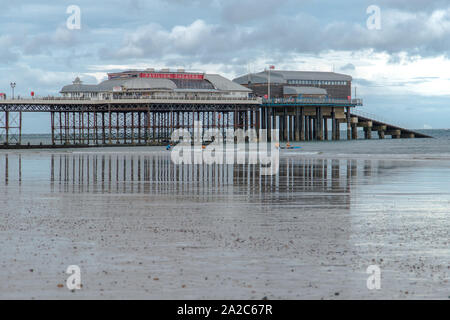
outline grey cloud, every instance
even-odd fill
[[[349,63],[345,65],[340,68],[340,70],[345,71],[350,71],[348,70],[352,71],[356,69],[355,65],[351,63]]]
[[[377,86],[377,83],[374,81],[372,81],[360,78],[354,78],[352,82],[353,82],[354,85],[357,85],[367,87]]]
[[[8,63],[10,63],[18,60],[18,55],[12,48],[15,42],[12,36],[1,36],[0,34],[0,61]]]
[[[230,22],[235,23],[248,22],[254,20],[260,20],[272,15],[276,15],[278,11],[287,1],[285,0],[263,0],[265,1],[257,0],[230,0],[225,2],[225,4],[222,9],[222,16],[224,20]]]
[[[250,58],[254,55],[262,55],[268,51],[272,55],[278,52],[286,54],[297,53],[318,53],[330,50],[355,51],[369,49],[379,52],[386,52],[392,55],[391,63],[399,63],[398,53],[407,52],[412,60],[416,56],[446,55],[450,49],[450,10],[430,13],[406,14],[396,10],[384,11],[382,30],[368,30],[365,25],[344,21],[334,21],[326,24],[318,18],[307,14],[299,14],[295,16],[286,16],[282,18],[278,15],[261,20],[255,25],[244,27],[232,24],[212,24],[199,19],[188,25],[181,25],[168,29],[156,24],[151,24],[125,34],[119,46],[100,49],[101,57],[110,59],[139,58],[153,58],[174,55],[201,62],[228,62],[237,57]],[[233,21],[240,20],[243,16],[232,16]]]
[[[382,9],[383,7],[390,8],[395,8],[403,10],[413,11],[417,12],[418,11],[432,11],[436,9],[448,6],[448,0],[378,0],[373,4],[379,5]]]

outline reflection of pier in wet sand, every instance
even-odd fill
[[[352,181],[358,175],[370,176],[374,168],[371,160],[304,158],[282,158],[278,175],[260,175],[260,164],[213,164],[179,165],[173,163],[167,154],[159,153],[152,154],[108,153],[79,153],[55,153],[48,156],[49,175],[51,186],[62,192],[91,192],[170,193],[180,194],[189,193],[211,195],[227,192],[275,197],[279,196],[298,197],[298,192],[330,192],[346,196],[351,191]],[[5,154],[1,160],[5,184],[26,179],[40,173],[32,172],[22,175],[22,164],[24,155],[20,154]],[[40,174],[45,174],[46,170],[42,170]],[[40,167],[46,167],[43,162]]]

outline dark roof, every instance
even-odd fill
[[[205,74],[205,79],[209,81],[213,85],[215,89],[222,91],[236,91],[251,92],[251,90],[236,83],[224,77],[217,74]]]
[[[62,93],[71,92],[98,92],[98,87],[97,85],[93,85],[75,84],[70,84],[72,85],[67,85],[62,88],[60,92]]]

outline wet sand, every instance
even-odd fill
[[[43,151],[0,151],[0,299],[263,299],[433,299],[449,299],[450,223],[450,162],[442,160],[406,159],[357,156],[353,157],[283,152],[281,156],[279,176],[260,176],[257,165],[177,166],[170,161],[170,155],[161,148],[141,148],[134,150],[115,150]],[[65,287],[68,265],[78,265],[81,269],[82,289],[72,292]],[[381,290],[368,290],[366,269],[370,264],[381,267]]]

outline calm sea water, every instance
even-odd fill
[[[341,136],[342,140],[337,142],[335,141],[309,142],[296,142],[295,145],[303,147],[303,151],[318,152],[326,154],[395,154],[437,154],[450,155],[450,130],[416,130],[433,137],[435,139],[403,139],[395,140],[388,138],[384,140],[379,140],[375,138],[371,140],[363,140],[363,132],[359,132],[359,136],[360,140],[354,141],[346,141],[346,131],[342,131]],[[22,136],[23,144],[51,144],[51,135],[47,134],[27,134]]]

